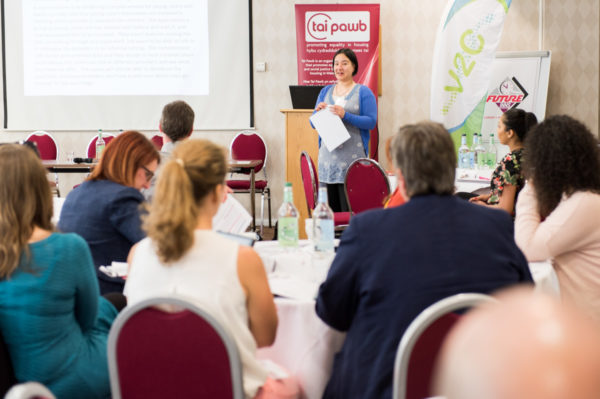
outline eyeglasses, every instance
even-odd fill
[[[146,179],[149,183],[151,180],[154,176],[154,172],[150,171],[149,169],[142,165],[141,167],[142,167],[145,173]]]

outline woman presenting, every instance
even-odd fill
[[[375,96],[368,87],[355,83],[353,78],[358,71],[358,63],[356,55],[351,49],[344,48],[337,51],[333,59],[333,69],[337,83],[324,87],[320,92],[314,113],[328,107],[335,114],[341,118],[351,138],[330,152],[325,146],[320,145],[318,159],[318,172],[320,182],[326,185],[328,193],[329,204],[334,212],[344,212],[349,211],[344,192],[344,179],[348,166],[356,159],[367,156],[370,136],[369,130],[373,129],[376,125],[377,119],[377,108]]]

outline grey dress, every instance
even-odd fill
[[[350,135],[350,139],[342,144],[331,152],[327,149],[325,145],[320,145],[318,160],[319,182],[327,184],[343,184],[345,175],[349,165],[356,159],[366,156],[359,128],[346,122],[343,122]],[[360,115],[360,98],[359,91],[361,85],[356,84],[350,92],[345,97],[346,102],[344,106],[345,111],[356,115]],[[332,95],[335,85],[332,85],[326,94],[324,102],[331,104],[336,104]]]

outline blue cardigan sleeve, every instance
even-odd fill
[[[377,106],[375,97],[371,91],[367,86],[361,85],[359,93],[361,115],[358,115],[346,112],[342,120],[362,130],[371,130],[376,126],[377,120]]]
[[[359,306],[360,296],[360,268],[363,263],[361,255],[361,241],[359,237],[359,229],[356,223],[357,218],[353,218],[351,223],[342,236],[341,242],[327,277],[320,287],[316,303],[316,313],[325,323],[339,331],[348,331]]]

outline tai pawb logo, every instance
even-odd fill
[[[486,102],[493,102],[500,108],[503,113],[519,105],[529,94],[515,77],[511,78],[507,78],[502,81],[499,86],[488,95]]]
[[[370,30],[369,28],[370,16],[369,12],[347,11],[349,12],[307,12],[305,16],[306,20],[305,38],[307,42],[348,42],[352,41],[357,42],[368,42],[370,39]]]

